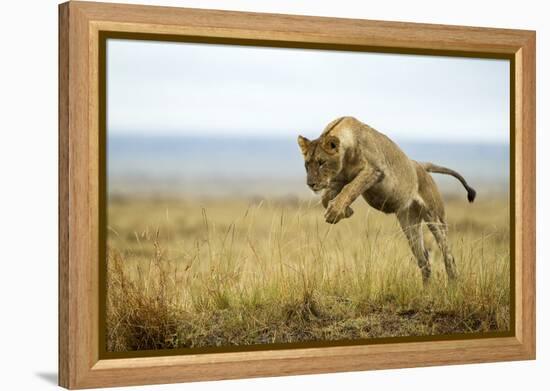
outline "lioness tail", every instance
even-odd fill
[[[476,191],[468,185],[465,179],[457,172],[451,169],[444,167],[438,166],[434,164],[428,162],[420,163],[426,171],[434,173],[445,174],[450,175],[458,179],[467,191],[467,198],[469,202],[473,202],[476,196]]]

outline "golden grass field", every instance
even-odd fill
[[[472,205],[464,197],[446,200],[450,239],[460,278],[455,284],[448,285],[440,253],[431,235],[425,227],[426,244],[431,254],[433,271],[431,285],[423,287],[419,270],[394,216],[376,212],[361,199],[354,202],[355,215],[334,225],[324,223],[322,207],[316,201],[296,200],[137,198],[111,197],[108,208],[107,311],[107,351],[223,346],[402,336],[419,336],[508,330],[510,319],[510,266],[508,202],[506,198],[480,196]]]

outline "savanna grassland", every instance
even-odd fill
[[[368,207],[361,198],[354,203],[355,215],[334,225],[324,223],[322,206],[313,201],[288,200],[161,198],[146,197],[140,198],[111,197],[108,210],[107,301],[107,350],[112,351],[239,345],[403,336],[419,336],[509,330],[510,288],[509,218],[506,198],[480,196],[472,205],[463,197],[446,201],[451,243],[459,274],[457,283],[448,285],[440,253],[433,238],[425,228],[426,247],[430,250],[433,271],[431,285],[423,288],[419,270],[394,216],[381,214]]]

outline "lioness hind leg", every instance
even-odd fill
[[[446,222],[443,218],[437,218],[429,218],[426,222],[430,230],[435,238],[442,253],[446,271],[449,280],[455,280],[457,276],[456,266],[454,258],[450,250],[448,243],[447,236],[448,230]]]
[[[424,245],[422,227],[422,219],[419,212],[411,208],[396,215],[403,231],[408,240],[411,249],[421,271],[424,285],[427,285],[430,279],[431,273],[431,268],[429,254]]]

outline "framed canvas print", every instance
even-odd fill
[[[535,32],[529,31],[97,3],[73,1],[59,5],[59,50],[59,193],[59,380],[65,388],[82,388],[530,359],[535,359]]]

